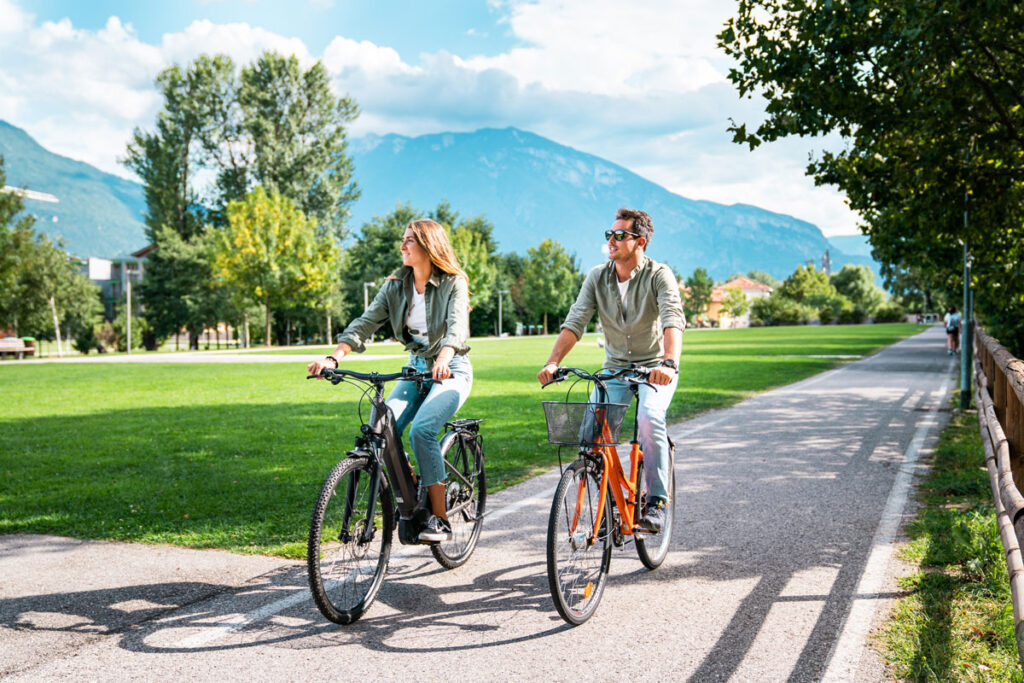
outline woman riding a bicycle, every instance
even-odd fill
[[[398,381],[385,402],[395,415],[397,432],[401,434],[409,425],[409,439],[420,470],[420,485],[428,491],[432,515],[419,537],[420,542],[442,542],[448,540],[451,530],[446,511],[445,470],[437,435],[467,399],[472,386],[473,372],[468,356],[469,316],[468,276],[459,265],[444,228],[433,220],[410,221],[403,236],[400,248],[404,265],[387,278],[366,311],[345,329],[333,354],[308,364],[309,375],[319,375],[324,368],[336,368],[341,358],[352,352],[364,352],[365,344],[386,321],[390,323],[394,335],[410,354],[409,365],[420,371],[429,371],[437,382],[421,388],[413,381]]]

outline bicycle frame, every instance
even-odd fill
[[[640,504],[637,486],[637,474],[643,455],[638,439],[637,419],[639,406],[637,385],[632,385],[632,391],[637,401],[634,414],[634,433],[631,442],[629,479],[626,478],[616,447],[606,446],[596,450],[600,452],[603,464],[595,524],[587,543],[595,544],[602,523],[609,487],[617,508],[620,512],[620,531],[623,535],[632,536],[637,518],[636,513]],[[585,493],[585,481],[581,481],[577,495],[577,517],[573,520],[572,531],[575,529]],[[613,441],[606,419],[602,416],[603,421],[602,436],[607,444]],[[606,393],[603,387],[598,387],[601,402],[606,401]]]

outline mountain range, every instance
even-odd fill
[[[41,146],[23,130],[0,120],[0,156],[3,156],[7,185],[48,194],[57,198],[57,203],[26,199],[26,210],[37,217],[36,228],[51,237],[62,237],[69,252],[84,257],[93,256],[114,257],[126,255],[146,245],[143,224],[146,205],[141,185],[101,171],[88,164],[52,153]]]
[[[833,270],[847,263],[865,263],[877,269],[859,236],[838,245],[829,242],[814,224],[745,204],[726,205],[682,197],[614,163],[514,128],[405,137],[397,135],[369,136],[351,141],[351,151],[362,196],[353,206],[350,225],[357,227],[374,216],[390,212],[401,201],[426,211],[446,199],[463,217],[484,215],[493,223],[500,250],[523,253],[546,238],[556,239],[577,255],[583,268],[602,262],[603,235],[620,205],[644,209],[653,217],[655,230],[649,254],[686,275],[700,265],[719,281],[738,271],[763,270],[780,279],[808,260],[818,264],[824,251],[830,248]],[[6,184],[56,195],[58,204],[26,200],[26,208],[38,217],[37,227],[48,235],[62,237],[69,251],[80,256],[119,257],[146,246],[142,223],[146,205],[140,185],[48,151],[22,130],[0,120],[0,154],[5,158]]]

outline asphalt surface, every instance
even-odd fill
[[[10,680],[281,680],[313,675],[335,679],[490,680],[533,678],[556,680],[688,679],[693,681],[884,680],[884,669],[865,641],[894,594],[892,550],[912,482],[947,416],[955,366],[943,351],[943,331],[935,327],[878,354],[673,427],[677,449],[676,525],[668,558],[657,572],[643,569],[631,544],[613,552],[610,581],[596,615],[582,627],[570,628],[557,616],[548,593],[544,554],[547,515],[558,473],[554,471],[489,497],[484,531],[475,555],[459,570],[443,571],[425,547],[395,546],[385,584],[370,611],[355,625],[338,626],[323,620],[309,597],[304,564],[265,557],[32,536],[0,536],[0,675]],[[318,484],[311,485],[311,508]]]

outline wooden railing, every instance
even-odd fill
[[[1024,361],[1017,359],[979,327],[975,325],[975,396],[987,466],[995,500],[999,530],[1006,556],[1012,598],[1015,629],[1019,657],[1024,666],[1024,565],[1020,548],[1024,543],[1024,497],[1021,493],[1021,484],[1024,480],[1024,385]]]

